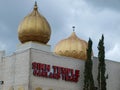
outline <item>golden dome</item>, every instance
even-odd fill
[[[62,40],[56,45],[54,50],[55,54],[62,55],[62,56],[66,56],[75,58],[85,60],[87,59],[87,55],[86,51],[87,53],[86,49],[87,51],[87,46],[88,46],[87,42],[81,39],[76,36],[75,32],[73,32],[70,37],[69,37],[66,39]]]
[[[32,12],[24,18],[24,19],[20,24],[18,28],[18,37],[22,44],[23,43],[30,41],[33,41],[45,44],[49,41],[51,33],[51,31],[49,23],[47,21],[38,11],[37,3],[35,2],[34,8]]]

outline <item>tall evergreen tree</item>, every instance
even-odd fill
[[[99,42],[98,47],[99,52],[98,53],[99,64],[98,67],[98,78],[97,76],[98,84],[98,90],[107,90],[106,85],[106,81],[107,77],[105,75],[106,70],[105,57],[105,52],[104,41],[104,37],[102,34],[102,37]]]
[[[92,67],[93,65],[91,57],[92,55],[92,41],[93,40],[89,39],[88,44],[87,55],[87,59],[85,63],[84,76],[84,85],[83,90],[95,90],[94,82],[92,72]]]

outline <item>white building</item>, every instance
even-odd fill
[[[18,31],[18,36],[21,43],[18,47],[16,51],[10,56],[6,56],[4,51],[0,51],[0,80],[4,82],[0,84],[0,90],[82,90],[83,88],[83,82],[84,74],[83,76],[84,69],[84,65],[86,57],[86,54],[87,42],[79,38],[75,35],[75,32],[72,33],[70,37],[61,41],[56,45],[54,53],[53,54],[50,50],[50,45],[45,44],[49,41],[51,33],[51,32],[49,24],[45,18],[38,12],[37,8],[37,4],[36,2],[33,10],[32,13],[26,16],[19,26]],[[107,71],[106,71],[108,75],[107,84],[107,90],[120,90],[120,63],[107,60],[106,61]],[[98,61],[96,57],[94,57],[93,60],[93,71],[95,83],[97,86],[97,71]]]

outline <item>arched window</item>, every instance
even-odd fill
[[[50,89],[48,90],[52,90],[54,89]]]
[[[25,90],[24,87],[19,87],[18,90]]]
[[[12,86],[8,89],[10,90],[14,90],[13,86]]]
[[[43,89],[39,87],[34,90],[41,90]]]

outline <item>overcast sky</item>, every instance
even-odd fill
[[[57,42],[58,42],[62,39],[67,38],[72,32],[72,26],[76,27],[75,31],[78,37],[79,37],[87,41],[88,41],[89,37],[93,40],[93,45],[94,55],[97,56],[98,50],[97,51],[97,46],[102,34],[104,34],[105,40],[106,59],[109,59],[115,61],[119,61],[120,63],[120,0],[36,0],[38,3],[39,10],[41,14],[45,16],[51,26],[52,32],[51,38],[48,44],[52,45],[52,50]],[[35,0],[1,0],[0,3],[0,50],[6,50],[6,53],[11,53],[15,52],[17,45],[19,45],[18,35],[17,32],[18,26],[21,21],[26,15],[32,11]]]

